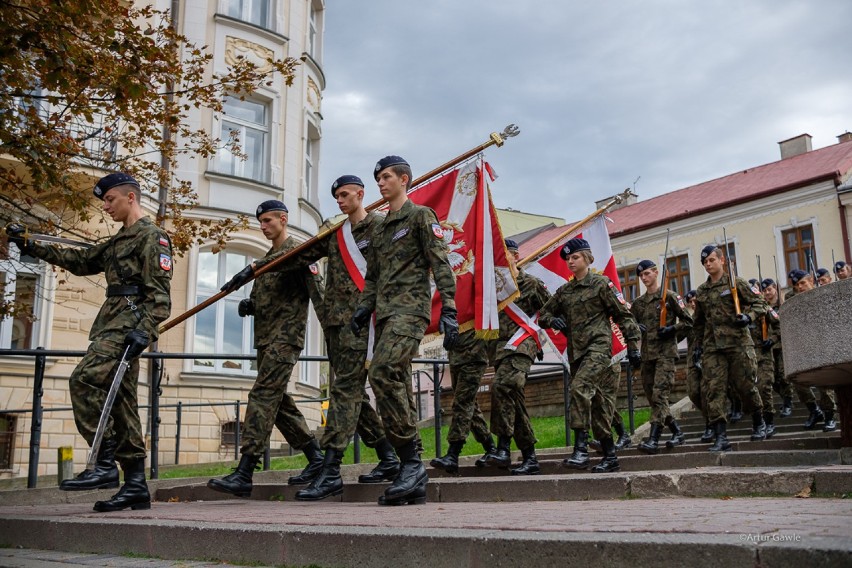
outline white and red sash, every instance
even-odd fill
[[[504,309],[505,313],[520,327],[512,337],[511,337],[504,348],[510,350],[515,350],[529,337],[533,338],[539,350],[542,350],[541,340],[539,336],[540,328],[536,322],[537,317],[530,317],[513,302],[509,302]]]
[[[367,263],[366,259],[358,247],[353,235],[351,222],[348,218],[337,232],[337,239],[341,256],[348,273],[359,291],[363,291],[365,284],[365,279],[367,268]],[[373,355],[375,340],[375,312],[370,319],[367,353],[367,362],[371,361]]]

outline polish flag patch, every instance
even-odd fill
[[[170,246],[169,240],[162,236],[160,236],[159,239],[159,244],[166,247]]]

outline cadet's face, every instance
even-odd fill
[[[129,216],[131,208],[131,204],[135,199],[135,194],[128,192],[126,196],[124,192],[117,187],[110,189],[105,193],[102,206],[104,211],[111,216],[114,221],[121,222],[125,221]]]
[[[657,281],[658,273],[658,269],[654,267],[645,270],[641,272],[639,276],[642,282],[646,288],[652,285]]]
[[[831,283],[832,281],[830,274],[823,274],[825,275],[821,275],[818,279],[820,285],[823,285]]]
[[[694,297],[693,297],[688,300],[688,304],[692,310],[695,310],[697,306],[697,299]]]
[[[769,285],[771,286],[766,287],[763,292],[764,298],[769,304],[774,304],[777,300],[777,288],[773,285]]]
[[[720,276],[724,269],[724,262],[714,251],[704,259],[702,263],[707,273],[712,277]]]
[[[287,214],[280,211],[270,211],[260,215],[259,219],[261,231],[267,239],[271,241],[274,240],[281,235],[287,223]]]
[[[377,184],[382,197],[389,200],[399,196],[405,192],[406,185],[408,182],[408,175],[399,176],[390,168],[386,168],[378,174]]]
[[[335,198],[341,212],[348,215],[359,208],[363,199],[364,189],[355,184],[348,184],[338,188],[335,193]]]
[[[852,267],[848,264],[841,269],[837,273],[838,280],[843,280],[849,278],[852,274]]]
[[[811,276],[809,274],[808,276],[801,278],[798,283],[795,284],[795,289],[797,293],[799,293],[811,290],[815,287]]]
[[[576,275],[578,273],[583,274],[588,268],[588,264],[584,255],[578,251],[574,253],[570,254],[566,260],[569,270]]]

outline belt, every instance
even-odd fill
[[[108,285],[106,293],[106,297],[127,296],[137,296],[141,295],[141,286],[137,285]]]

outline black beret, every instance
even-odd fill
[[[259,205],[256,210],[256,216],[259,220],[260,215],[270,211],[279,211],[288,212],[286,205],[282,202],[278,200],[267,200]]]
[[[353,175],[343,175],[336,179],[331,186],[331,193],[333,197],[336,197],[336,191],[339,187],[347,185],[357,185],[364,188],[364,184],[362,180],[357,176]]]
[[[504,243],[507,249],[511,251],[517,252],[518,250],[518,245],[516,241],[512,240],[513,239],[506,238],[505,240],[504,238]]]
[[[830,274],[827,268],[820,268],[816,270],[816,273],[817,277],[821,277]]]
[[[560,251],[560,255],[563,260],[567,260],[568,256],[574,253],[585,250],[592,251],[587,240],[580,238],[574,238],[567,241]]]
[[[762,288],[765,289],[769,287],[770,286],[776,286],[776,285],[775,281],[771,278],[765,278],[761,283]]]
[[[399,156],[394,155],[390,155],[383,158],[378,161],[375,167],[374,172],[374,178],[378,181],[378,174],[383,170],[391,166],[400,165],[410,166],[407,161],[403,158]]]
[[[796,284],[802,279],[808,275],[808,273],[800,269],[796,269],[791,271],[789,275],[790,279],[794,285]]]
[[[688,301],[697,296],[697,290],[690,290],[685,294],[685,299]]]
[[[124,173],[112,173],[100,179],[93,190],[95,196],[103,200],[106,192],[114,187],[122,185],[131,185],[140,188],[139,184],[131,175]]]
[[[707,245],[702,249],[700,257],[702,264],[707,257],[715,251],[719,247],[716,245]]]
[[[798,269],[793,269],[789,271],[787,275],[788,277],[788,279],[792,279],[794,274],[795,273],[801,271]]]
[[[644,271],[650,268],[656,267],[656,265],[653,261],[649,260],[643,260],[637,264],[636,269],[636,274],[639,275]]]
[[[754,278],[752,278],[748,280],[748,283],[753,286],[754,285],[759,283],[758,279]]]
[[[834,263],[834,272],[836,273],[845,267],[847,264],[844,260],[840,260]]]

